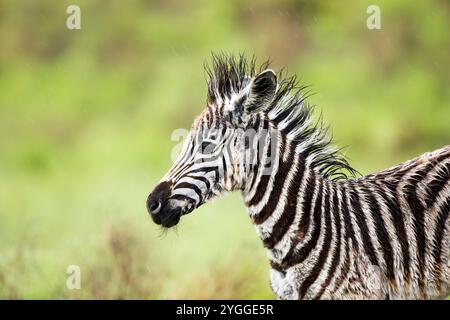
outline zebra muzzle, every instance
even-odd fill
[[[147,209],[152,219],[155,223],[164,227],[171,227],[175,225],[179,222],[181,214],[181,208],[173,208],[169,205],[168,201],[171,189],[171,183],[165,181],[158,184],[155,188],[149,195],[147,199]]]

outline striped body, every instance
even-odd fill
[[[441,149],[382,172],[356,179],[337,181],[324,178],[309,166],[303,154],[295,151],[295,144],[282,140],[280,148],[280,160],[272,175],[273,179],[256,178],[254,185],[248,184],[242,194],[258,233],[269,253],[272,289],[280,299],[356,299],[360,298],[385,299],[418,299],[444,297],[450,293],[450,147]]]
[[[312,109],[306,102],[301,88],[297,89],[295,77],[278,80],[277,75],[264,64],[257,75],[253,59],[249,64],[242,56],[237,60],[232,57],[214,57],[213,70],[207,69],[209,77],[207,107],[195,121],[176,161],[147,199],[147,208],[154,222],[165,227],[173,227],[181,218],[212,198],[228,191],[240,191],[256,230],[268,252],[271,269],[270,274],[271,286],[278,299],[424,299],[446,297],[450,292],[450,145],[384,171],[358,178],[338,149],[332,145],[326,127],[312,118]]]

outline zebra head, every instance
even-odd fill
[[[269,69],[263,69],[256,73],[252,67],[251,72],[244,74],[244,70],[248,71],[248,67],[232,61],[227,63],[220,59],[214,59],[213,71],[206,70],[209,74],[208,87],[208,96],[206,108],[194,122],[191,129],[184,142],[181,152],[171,168],[147,198],[147,209],[154,222],[165,227],[172,227],[178,223],[181,216],[189,213],[213,197],[228,191],[243,189],[245,185],[246,173],[258,161],[254,147],[254,140],[260,136],[260,119],[275,97],[277,90],[277,79],[275,73]]]

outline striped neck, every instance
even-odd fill
[[[250,216],[257,229],[259,235],[267,249],[272,250],[274,254],[284,256],[289,248],[293,246],[290,235],[296,233],[297,243],[302,239],[298,236],[304,235],[308,228],[309,216],[302,214],[310,210],[304,207],[311,205],[312,198],[314,189],[335,183],[314,170],[303,153],[299,151],[295,142],[286,138],[283,133],[276,134],[269,134],[264,145],[261,160],[249,173],[245,181],[242,194]],[[301,227],[305,230],[294,230],[294,225],[298,225],[301,219]],[[303,207],[299,209],[301,203]]]

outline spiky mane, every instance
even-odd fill
[[[297,148],[317,171],[324,176],[334,180],[352,178],[360,173],[351,167],[339,148],[333,145],[329,127],[324,125],[321,115],[315,122],[313,118],[313,107],[305,101],[310,95],[310,91],[306,91],[307,87],[299,85],[296,76],[286,76],[284,70],[277,73],[278,83],[278,88],[275,98],[265,112],[271,122],[279,128],[288,138],[297,143]],[[247,85],[250,79],[270,66],[270,61],[263,62],[258,67],[254,56],[248,58],[243,53],[236,57],[231,55],[221,54],[213,54],[211,65],[205,64],[205,70],[207,75],[208,95],[208,102],[213,103],[219,99],[229,98]]]
[[[237,57],[232,55],[220,54],[212,54],[212,60],[211,65],[205,63],[205,69],[208,79],[207,78],[208,92],[208,101],[214,102],[219,98],[229,97],[234,93],[245,87],[251,77],[252,77],[269,66],[269,61],[262,63],[258,71],[256,68],[256,60],[255,55],[248,59],[243,53]]]

